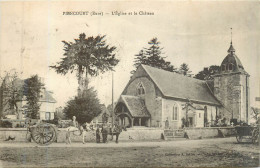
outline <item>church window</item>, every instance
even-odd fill
[[[222,71],[225,71],[226,69],[225,63],[223,66],[222,64]]]
[[[174,105],[173,107],[172,120],[178,120],[178,109],[177,105]]]
[[[138,95],[142,95],[145,94],[145,91],[143,86],[140,82],[137,88],[137,93]]]
[[[233,70],[233,64],[229,64],[229,70]]]

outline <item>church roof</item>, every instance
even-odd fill
[[[228,52],[235,52],[235,50],[231,42],[230,49],[229,47]]]
[[[221,67],[226,66],[225,70],[223,71],[222,69],[221,72],[227,73],[225,72],[229,69],[228,65],[232,64],[233,65],[232,72],[242,72],[246,73],[246,71],[245,71],[243,66],[240,60],[235,53],[235,50],[231,42],[229,49],[228,50],[228,54],[224,59],[221,64]]]
[[[145,105],[144,100],[139,97],[135,96],[125,95],[121,95],[121,97],[127,107],[129,111],[133,117],[150,117],[150,114],[147,109]]]
[[[169,97],[183,99],[194,101],[202,103],[207,103],[217,105],[221,105],[217,99],[215,97],[209,88],[207,83],[204,81],[189,77],[179,74],[172,72],[171,72],[145,65],[141,65],[156,85],[165,97]]]

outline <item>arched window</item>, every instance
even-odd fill
[[[176,104],[173,106],[172,119],[173,120],[178,120],[178,108]]]
[[[233,70],[233,64],[229,64],[229,70]]]
[[[139,82],[137,89],[137,93],[138,95],[142,95],[146,93],[145,92],[143,85],[140,83]]]
[[[225,71],[226,69],[226,67],[224,63],[222,66],[222,71]]]

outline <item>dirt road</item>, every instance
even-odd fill
[[[29,167],[73,167],[91,167],[95,166],[102,167],[180,167],[196,167],[200,166],[207,167],[259,167],[260,146],[249,144],[237,144],[235,138],[231,137],[232,138],[194,140],[174,141],[148,142],[121,142],[117,144],[110,142],[107,144],[101,144],[89,143],[85,144],[75,143],[71,145],[67,145],[62,143],[51,144],[49,147],[43,147],[37,146],[33,143],[0,143],[0,167],[18,167],[22,166]]]

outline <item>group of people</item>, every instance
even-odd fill
[[[118,123],[117,120],[114,124],[113,127],[106,122],[108,121],[103,121],[103,124],[101,125],[97,125],[97,126],[95,129],[94,126],[87,123],[85,125],[79,126],[78,121],[77,123],[76,118],[77,117],[73,116],[70,125],[67,129],[66,138],[66,143],[69,143],[70,145],[71,141],[70,136],[72,132],[75,133],[73,132],[79,131],[79,135],[82,135],[83,137],[83,144],[84,142],[84,136],[85,136],[84,132],[92,131],[95,130],[96,140],[97,143],[102,143],[100,142],[107,143],[108,141],[107,139],[108,135],[116,135],[116,143],[118,143],[119,135],[121,133],[122,129]],[[102,142],[101,140],[102,138]]]

